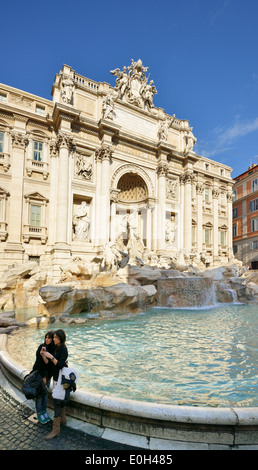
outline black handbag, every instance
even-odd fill
[[[47,389],[39,372],[38,370],[32,372],[26,376],[22,387],[22,391],[27,399],[33,399],[47,391]]]

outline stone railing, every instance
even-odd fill
[[[48,164],[47,162],[39,161],[31,159],[27,159],[26,170],[28,176],[32,176],[32,173],[35,172],[40,173],[42,174],[44,179],[46,180],[48,177],[49,173],[48,168]]]
[[[80,75],[78,74],[74,74],[74,78],[75,84],[82,85],[80,86],[86,87],[94,91],[98,91],[99,87],[99,84],[96,82]]]
[[[25,243],[29,243],[31,238],[41,239],[41,244],[45,244],[47,240],[47,227],[28,225],[30,224],[27,224],[23,226],[23,240]]]
[[[6,153],[2,153],[1,151],[0,156],[0,165],[3,165],[3,168],[6,173],[9,170],[10,166],[10,155]]]
[[[0,241],[6,241],[8,235],[7,228],[7,223],[5,222],[0,222]]]

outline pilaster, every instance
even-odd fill
[[[204,187],[203,189],[203,184],[199,183],[198,182],[196,186],[197,204],[197,253],[199,254],[202,252],[203,248],[203,232],[202,228],[203,224],[203,193]]]
[[[228,249],[228,254],[229,258],[233,257],[232,243],[232,189],[231,186],[227,193],[227,207],[228,227],[228,237],[227,241]]]
[[[158,204],[157,211],[158,224],[157,231],[158,229],[157,238],[157,247],[158,251],[165,251],[166,247],[165,240],[165,233],[166,211],[166,179],[168,171],[168,165],[162,160],[157,167],[158,183]]]
[[[192,249],[192,182],[194,177],[192,172],[188,170],[184,175],[184,246],[186,254],[191,253]]]
[[[14,262],[22,262],[24,259],[24,249],[21,242],[22,238],[22,210],[17,210],[23,203],[23,194],[24,182],[23,182],[25,163],[25,151],[28,144],[28,137],[23,133],[15,132],[11,132],[12,150],[13,157],[12,160],[12,190],[10,193],[9,218],[8,229],[9,237],[4,251],[4,255],[6,267]]]
[[[214,261],[218,261],[218,241],[219,243],[218,236],[218,202],[219,192],[217,188],[216,187],[212,189],[213,205],[213,257]]]
[[[95,151],[95,156],[97,167],[97,177],[100,190],[97,196],[97,200],[96,209],[97,212],[96,217],[97,224],[98,244],[105,245],[109,240],[110,209],[110,166],[112,162],[112,157],[113,151],[112,146],[104,144],[100,148]]]

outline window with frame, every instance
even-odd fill
[[[45,108],[41,106],[37,105],[36,106],[36,114],[40,115],[41,116],[45,116]]]
[[[221,246],[225,246],[226,244],[226,232],[225,230],[221,230],[220,233],[220,242]]]
[[[33,160],[36,161],[42,161],[43,157],[43,143],[38,141],[33,141]]]
[[[237,190],[234,190],[232,193],[232,201],[235,201],[237,198]]]
[[[237,208],[233,208],[233,218],[239,217],[238,216],[238,208],[236,207]]]
[[[252,232],[257,231],[258,231],[258,218],[255,218],[251,220],[251,230]]]
[[[7,95],[6,95],[2,93],[0,93],[0,102],[2,103],[6,103],[7,101]]]
[[[258,190],[258,178],[257,178],[253,180],[252,181],[252,190],[253,192]]]
[[[255,240],[250,243],[250,248],[251,250],[255,250],[258,249],[258,240]]]
[[[257,199],[250,201],[249,206],[250,213],[251,212],[258,210],[258,199]]]
[[[204,191],[204,198],[205,202],[210,202],[210,192],[209,188],[205,188]]]
[[[1,154],[4,150],[4,132],[0,132],[0,152]]]
[[[233,224],[233,230],[232,228],[233,237],[236,237],[237,235],[237,224]]]
[[[30,209],[30,225],[35,227],[39,227],[41,224],[41,206],[33,204],[31,204]]]
[[[208,245],[211,243],[211,230],[209,229],[205,229],[205,244]]]

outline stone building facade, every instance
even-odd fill
[[[234,178],[233,195],[233,251],[236,258],[243,262],[244,265],[248,265],[254,269],[258,269],[258,164],[253,164],[243,173]]]
[[[131,246],[149,265],[165,256],[177,260],[189,259],[213,266],[232,257],[232,189],[231,168],[201,156],[193,151],[196,140],[188,121],[179,119],[154,106],[153,102],[157,91],[153,82],[147,79],[147,69],[139,59],[136,63],[132,60],[129,66],[111,71],[113,86],[103,82],[96,82],[80,75],[66,65],[56,74],[52,90],[53,101],[1,84],[0,90],[0,270],[4,272],[10,265],[32,259],[51,262],[58,269],[59,265],[75,257],[90,261],[93,257],[102,256],[105,247],[114,247],[126,253]]]

